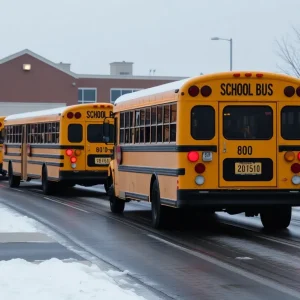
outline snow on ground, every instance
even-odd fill
[[[0,261],[0,299],[11,300],[33,300],[31,299],[56,300],[69,299],[76,300],[99,299],[118,299],[127,300],[144,299],[143,297],[137,296],[132,290],[124,290],[117,286],[111,278],[105,274],[95,265],[88,266],[84,264],[76,262],[69,263],[61,261],[57,259],[53,259],[39,263],[31,263],[21,259],[15,259],[8,261]]]
[[[75,261],[63,261],[53,258],[45,261],[28,262],[22,259],[13,259],[6,261],[0,261],[0,299],[11,300],[30,300],[34,299],[53,300],[66,300],[107,299],[128,299],[132,300],[145,298],[137,295],[134,289],[130,287],[126,289],[121,288],[113,279],[128,273],[127,271],[123,272],[118,272],[111,270],[106,273],[101,270],[96,264],[86,263]],[[22,215],[0,203],[0,233],[8,233],[17,232],[25,234],[29,232],[41,232],[40,228],[42,228],[40,223],[32,219]]]
[[[37,226],[37,222],[34,220],[25,216],[19,214],[13,210],[8,208],[0,203],[0,232],[38,232]]]

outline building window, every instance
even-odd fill
[[[122,89],[112,88],[110,91],[110,102],[113,104],[116,100],[118,98],[122,95],[134,92],[141,90],[142,89],[128,89],[126,88]]]
[[[89,103],[93,103],[97,102],[97,89],[95,88],[78,88],[78,103],[80,104]]]

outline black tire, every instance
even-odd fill
[[[290,225],[292,214],[292,208],[288,206],[288,207],[275,208],[273,209],[266,210],[260,213],[260,215],[261,221],[265,229],[270,230],[280,230],[285,229]]]
[[[17,176],[13,175],[13,168],[11,162],[9,165],[9,170],[8,175],[9,185],[11,188],[18,187],[20,184],[20,180],[21,180],[20,176]]]
[[[125,201],[120,199],[115,196],[115,193],[113,184],[112,184],[109,189],[108,194],[109,194],[110,206],[111,212],[116,213],[114,214],[119,214],[123,213],[125,206]]]
[[[166,213],[167,207],[161,205],[160,196],[160,191],[158,181],[155,179],[152,186],[151,193],[151,197],[152,217],[152,226],[157,229],[161,229],[165,227],[166,225]]]
[[[110,175],[105,182],[104,184],[104,188],[107,195],[109,192],[109,190],[113,182],[112,183],[112,179]]]
[[[49,195],[53,194],[53,183],[48,180],[47,169],[47,168],[45,165],[42,170],[42,186],[43,192],[45,195]]]

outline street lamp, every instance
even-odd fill
[[[217,37],[212,37],[211,40],[222,40],[229,41],[230,43],[230,71],[232,71],[232,38],[229,39]]]

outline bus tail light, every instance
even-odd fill
[[[80,156],[81,154],[81,150],[77,149],[76,151],[75,149],[75,156]]]
[[[75,114],[75,118],[78,119],[82,118],[81,117],[81,113],[80,112],[76,112]]]
[[[299,173],[300,171],[300,164],[299,163],[295,163],[291,165],[291,171],[294,173]]]
[[[67,114],[67,118],[72,119],[74,116],[73,112],[68,112]]]
[[[289,151],[284,154],[284,159],[288,162],[292,162],[295,158],[295,154],[293,153],[295,152]],[[299,158],[299,153],[298,156]]]
[[[72,163],[76,163],[77,162],[77,158],[74,156],[70,157],[71,164]]]
[[[205,180],[203,176],[199,175],[197,177],[196,175],[195,182],[197,185],[203,185]]]
[[[192,151],[188,152],[188,153],[187,157],[190,162],[195,162],[199,160],[199,153],[195,151]]]
[[[73,150],[71,149],[67,149],[66,151],[66,155],[69,156],[71,156],[73,154]]]
[[[77,165],[75,164],[77,163],[72,163],[71,166],[74,170],[75,169]]]
[[[204,164],[202,163],[198,163],[197,165],[196,163],[195,169],[196,173],[201,174],[205,172],[205,168],[206,169]]]
[[[190,87],[189,86],[188,92],[191,97],[194,97],[198,96],[200,91],[198,86],[194,85]]]

